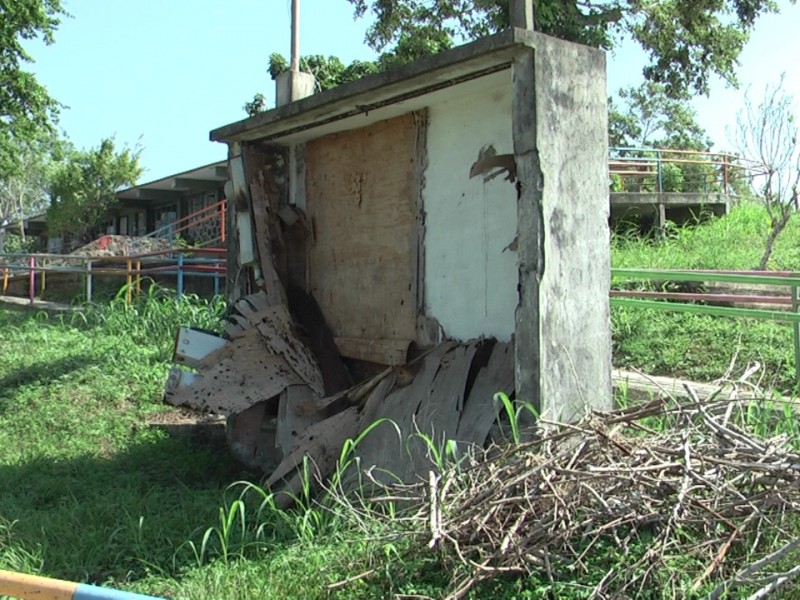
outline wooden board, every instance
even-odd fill
[[[514,390],[514,348],[513,343],[496,343],[493,349],[487,365],[479,371],[466,402],[458,428],[456,439],[481,446],[485,444],[487,437],[496,417],[497,409],[493,403],[493,395],[498,392],[503,392],[510,396]]]
[[[405,364],[407,360],[408,350],[413,340],[391,340],[371,339],[335,338],[335,344],[342,356],[384,365],[397,366]]]
[[[412,422],[412,429],[409,433],[407,445],[408,449],[408,466],[406,477],[410,474],[424,475],[428,470],[437,468],[429,444],[433,444],[436,450],[444,455],[446,443],[451,440],[455,440],[464,402],[465,388],[476,349],[475,343],[466,346],[460,345],[453,348],[441,357],[439,368],[427,394],[423,396]]]
[[[392,340],[416,340],[416,247],[416,207],[415,170],[416,124],[412,113],[359,129],[325,136],[307,144],[306,175],[307,212],[313,229],[314,243],[309,244],[309,290],[317,300],[336,338]]]
[[[276,445],[283,457],[289,456],[307,429],[321,420],[321,415],[314,409],[318,396],[307,386],[290,386],[282,393],[279,401],[276,430]]]
[[[379,419],[387,419],[395,424],[401,433],[399,439],[393,428],[387,424],[381,426],[380,430],[362,440],[357,451],[361,459],[362,468],[366,469],[374,465],[386,472],[386,476],[376,476],[378,480],[387,483],[395,476],[404,479],[409,478],[414,471],[414,467],[409,460],[407,440],[414,434],[414,419],[421,402],[428,397],[435,378],[440,368],[442,357],[457,344],[448,342],[441,345],[423,359],[421,368],[409,385],[395,389],[379,403],[369,403],[365,408],[365,414],[369,416],[369,421],[364,420],[365,427]]]
[[[259,402],[277,397],[287,386],[305,383],[281,355],[269,353],[259,330],[251,329],[242,336],[230,342],[223,348],[209,355],[205,360],[206,365],[192,384],[186,387],[179,387],[172,396],[167,396],[166,401],[171,404],[189,406],[198,410],[228,415],[240,412]]]
[[[684,386],[690,386],[697,393],[700,398],[707,398],[719,390],[721,386],[707,383],[702,383],[662,376],[653,376],[635,372],[616,369],[612,369],[612,382],[614,387],[618,392],[624,389],[630,398],[644,400],[661,397],[691,398]]]

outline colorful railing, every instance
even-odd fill
[[[183,232],[184,233],[208,221],[215,220],[219,220],[220,237],[212,242],[217,242],[224,246],[226,241],[226,222],[227,200],[223,199],[221,201],[203,208],[157,229],[142,237],[151,238],[164,238],[174,241],[177,235]]]
[[[95,277],[107,276],[124,278],[127,284],[127,298],[130,303],[133,296],[141,293],[143,278],[157,275],[175,277],[177,294],[180,298],[184,293],[187,277],[213,277],[214,295],[221,295],[227,270],[226,250],[215,248],[194,248],[190,249],[171,249],[158,252],[125,256],[111,256],[95,257],[53,254],[0,254],[0,274],[2,295],[7,295],[10,285],[19,278],[27,279],[27,294],[31,304],[46,291],[48,274],[79,274],[84,276],[85,294],[86,301],[91,301],[93,297]]]

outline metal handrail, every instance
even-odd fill
[[[693,164],[717,167],[720,172],[708,173],[701,182],[706,193],[710,184],[721,184],[722,193],[729,195],[732,191],[730,186],[731,178],[740,171],[754,169],[748,162],[733,154],[717,152],[645,147],[610,147],[609,175],[616,175],[622,178],[656,176],[657,193],[664,193],[664,164]],[[624,169],[625,165],[642,168],[643,170]],[[651,165],[655,167],[655,171],[650,170]]]
[[[160,237],[165,231],[171,236],[196,226],[206,221],[216,218],[220,218],[220,241],[224,243],[226,239],[226,229],[225,222],[227,206],[227,200],[224,199],[214,204],[210,205],[178,219],[149,233],[142,237],[148,238],[155,237]],[[184,224],[179,227],[175,227],[179,224]]]
[[[186,249],[170,248],[162,251],[125,256],[103,256],[36,254],[0,254],[0,278],[2,295],[6,295],[13,276],[19,274],[28,278],[28,294],[31,305],[35,302],[37,291],[37,274],[39,278],[39,295],[45,292],[48,273],[70,273],[85,275],[87,301],[92,301],[93,277],[100,275],[121,276],[126,277],[128,285],[126,299],[131,302],[134,289],[137,295],[141,292],[141,278],[151,273],[177,276],[177,294],[179,299],[183,294],[185,277],[214,277],[214,295],[220,295],[221,281],[227,273],[226,251],[222,249]],[[53,259],[77,265],[54,265],[49,263]],[[10,264],[5,260],[8,256],[24,260]],[[195,259],[194,255],[207,255]],[[94,268],[98,263],[101,268]]]
[[[659,292],[647,292],[628,290],[611,290],[610,305],[615,306],[712,315],[739,318],[749,318],[790,323],[793,327],[796,383],[800,384],[800,272],[738,271],[681,270],[669,269],[637,269],[611,268],[612,278],[626,279],[732,283],[778,286],[790,288],[790,297],[785,300],[775,296],[758,296],[745,295],[740,298],[739,302],[790,304],[792,311],[771,310],[698,304],[691,301],[721,301],[723,296],[712,294],[702,294]],[[666,300],[686,300],[686,302],[664,301]],[[725,294],[725,302],[731,297]]]

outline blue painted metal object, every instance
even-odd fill
[[[8,571],[0,570],[0,596],[8,596],[25,600],[163,600],[156,597],[90,585]]]

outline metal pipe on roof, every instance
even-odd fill
[[[292,0],[292,11],[291,34],[291,59],[290,70],[293,74],[299,72],[299,22],[300,0]]]

